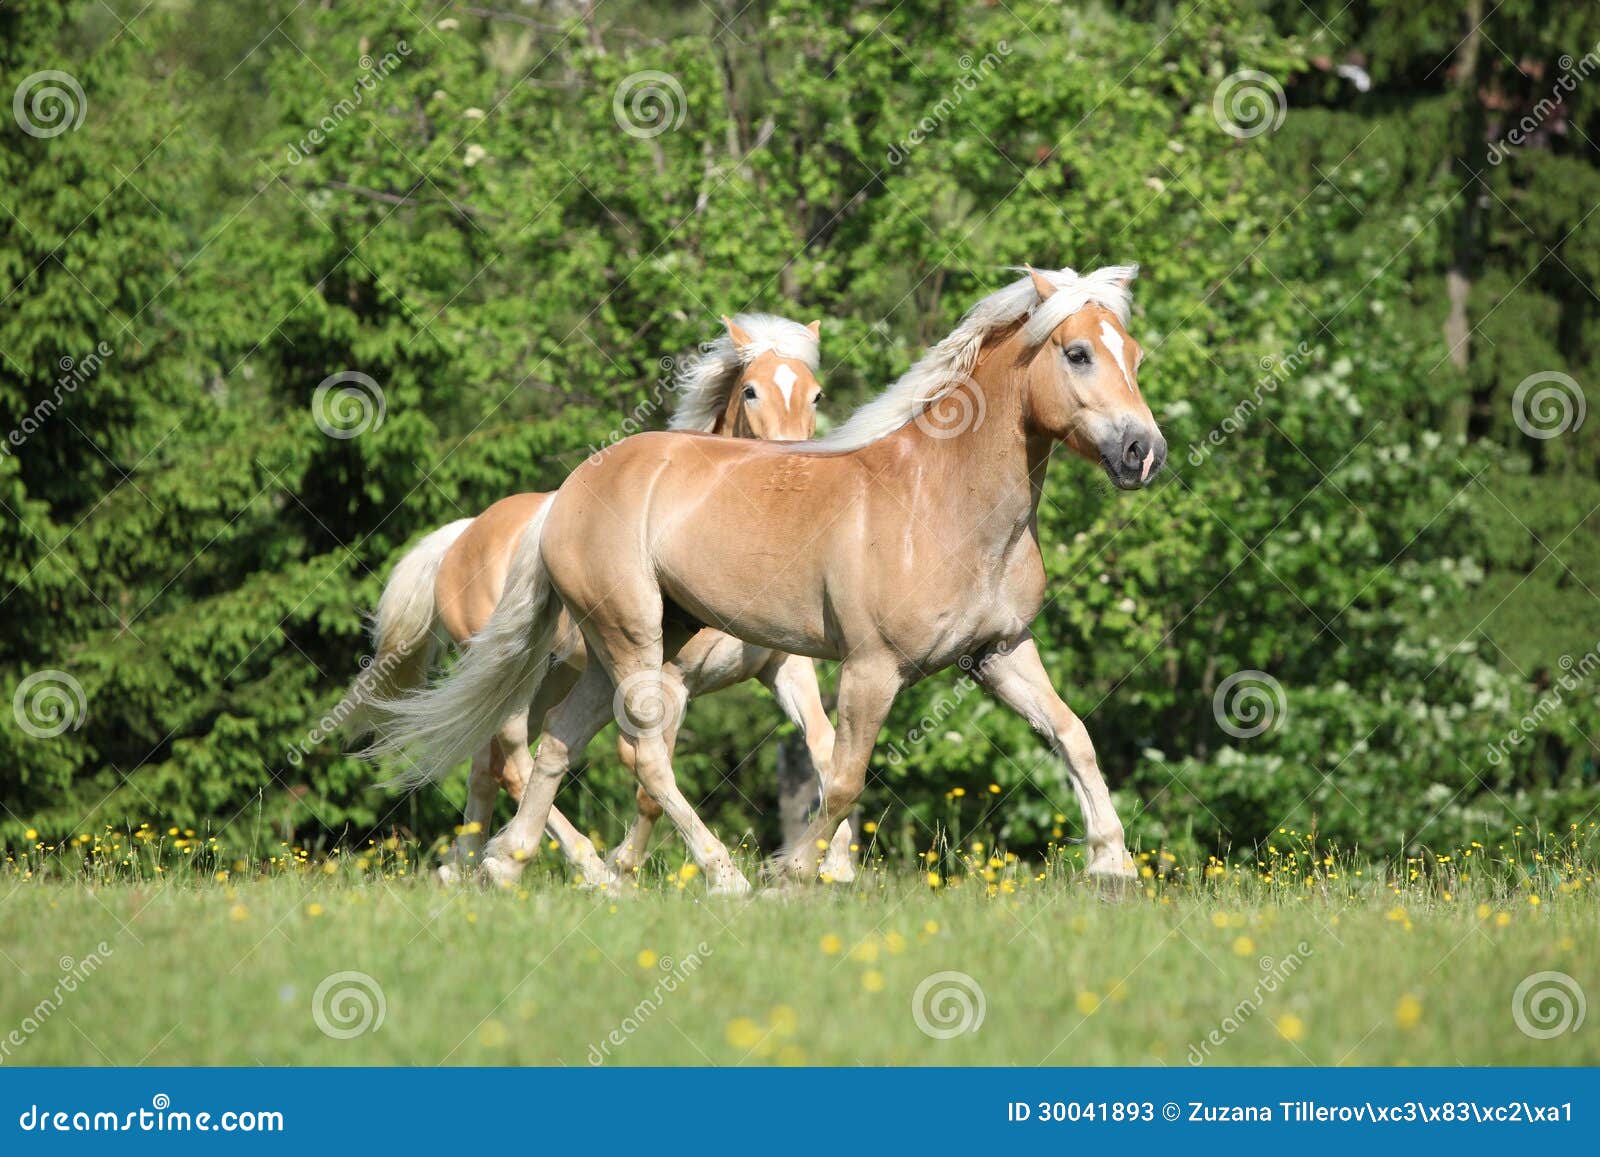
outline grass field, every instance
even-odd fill
[[[1593,830],[1533,847],[1473,848],[1387,868],[1358,867],[1292,834],[1260,860],[1186,867],[1165,856],[1147,857],[1139,895],[1111,904],[1079,883],[1070,853],[1045,867],[966,850],[960,867],[933,878],[910,865],[872,866],[856,884],[737,901],[713,900],[666,843],[635,896],[585,894],[561,882],[549,860],[532,866],[520,891],[493,893],[433,885],[416,851],[400,844],[324,860],[289,849],[263,866],[227,861],[202,841],[147,830],[15,855],[0,873],[0,1064],[1023,1064],[1600,1064],[1600,1023],[1570,1024],[1586,996],[1600,994],[1600,909],[1594,901]]]

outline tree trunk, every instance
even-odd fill
[[[1477,175],[1486,164],[1485,113],[1479,91],[1479,62],[1484,0],[1467,0],[1465,18],[1468,30],[1455,51],[1454,82],[1458,98],[1460,138],[1454,165],[1459,181],[1461,201],[1458,212],[1455,251],[1445,282],[1450,308],[1443,328],[1451,362],[1464,376],[1469,370],[1471,354],[1471,329],[1469,302],[1477,259],[1479,225]],[[1471,417],[1478,404],[1469,387],[1454,423],[1459,432],[1467,432]]]

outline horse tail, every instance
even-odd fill
[[[405,755],[409,765],[385,785],[415,788],[442,778],[452,767],[471,756],[512,714],[526,709],[536,693],[555,653],[562,603],[554,597],[541,552],[541,537],[553,500],[544,504],[521,533],[499,602],[490,620],[464,645],[462,657],[448,677],[435,686],[382,703],[386,721],[382,734],[367,752],[368,756]]]
[[[372,631],[374,659],[353,684],[345,699],[341,729],[353,738],[363,736],[386,725],[379,705],[424,685],[438,656],[440,639],[436,595],[437,574],[445,554],[474,520],[460,519],[430,533],[398,562],[385,586],[377,608]]]

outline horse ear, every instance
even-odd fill
[[[1130,263],[1129,268],[1130,272],[1125,277],[1118,279],[1117,283],[1120,288],[1126,289],[1130,286],[1132,281],[1139,275],[1140,267],[1139,263]]]
[[[1041,302],[1052,296],[1055,291],[1055,286],[1047,279],[1030,265],[1025,266],[1035,290]]]
[[[742,349],[750,345],[753,340],[750,334],[729,317],[723,315],[721,319],[736,349]]]
[[[820,331],[821,321],[818,319],[810,322],[806,327],[814,338],[820,338]]]

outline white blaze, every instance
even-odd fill
[[[796,372],[789,365],[780,365],[774,373],[774,381],[783,393],[785,407],[790,404],[791,392],[798,379]]]
[[[1130,393],[1135,392],[1125,355],[1125,344],[1121,335],[1105,320],[1101,320],[1101,340],[1115,360],[1124,378]]]

